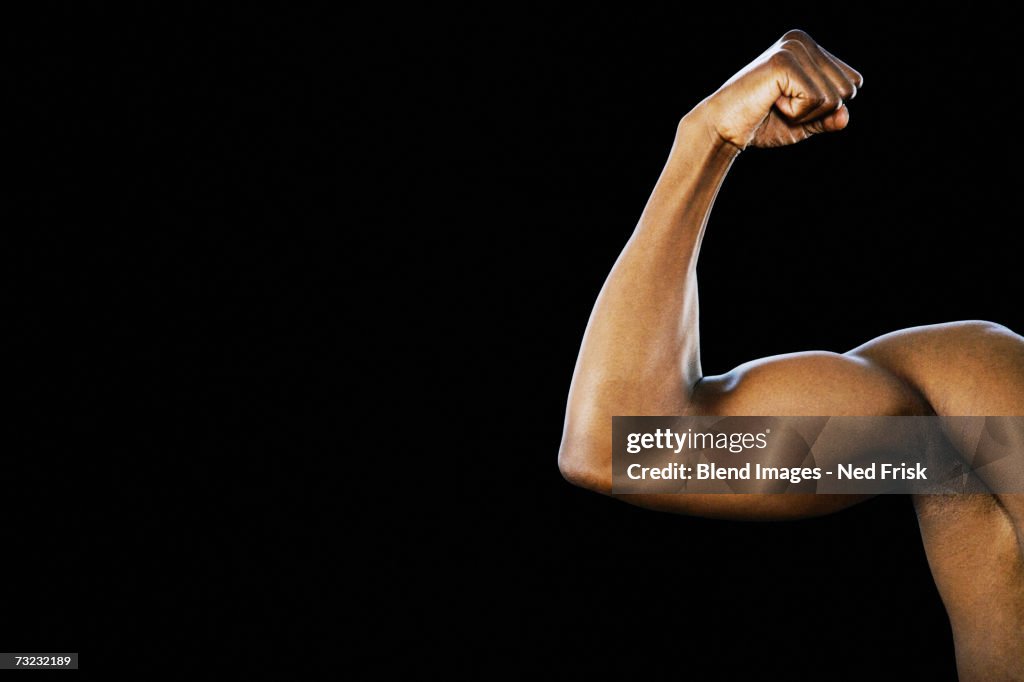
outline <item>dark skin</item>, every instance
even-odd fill
[[[615,415],[669,415],[886,416],[891,415],[1024,416],[1024,338],[1004,327],[984,321],[955,322],[907,329],[883,336],[843,353],[805,352],[754,360],[722,375],[704,375],[700,361],[696,267],[702,238],[716,194],[733,162],[748,147],[774,147],[797,143],[815,134],[840,132],[851,120],[846,104],[863,84],[861,74],[819,46],[803,31],[791,31],[682,119],[669,158],[635,230],[608,277],[590,319],[574,373],[558,464],[564,476],[573,483],[611,496],[611,417]],[[1024,495],[915,496],[914,502],[928,559],[953,628],[961,680],[1023,680],[1024,666]],[[863,497],[828,495],[650,495],[618,495],[623,501],[657,510],[710,517],[765,520],[803,518],[831,513],[861,501]]]

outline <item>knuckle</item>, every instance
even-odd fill
[[[783,34],[781,39],[783,42],[792,40],[803,41],[809,41],[813,42],[813,39],[804,31],[800,29],[792,29]]]

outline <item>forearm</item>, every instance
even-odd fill
[[[579,354],[570,391],[560,462],[565,473],[576,476],[581,468],[610,472],[611,417],[618,414],[681,414],[687,410],[693,387],[701,376],[699,348],[696,266],[703,234],[716,195],[739,149],[720,138],[706,122],[704,105],[700,105],[681,120],[669,158],[634,231],[608,277],[594,307]]]

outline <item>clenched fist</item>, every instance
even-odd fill
[[[728,81],[717,91],[703,102],[707,125],[724,140],[740,149],[748,147],[777,147],[799,142],[817,133],[842,130],[848,124],[850,115],[844,103],[855,96],[864,81],[860,73],[822,48],[806,32],[794,30],[788,32],[766,51]]]

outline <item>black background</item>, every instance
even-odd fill
[[[832,517],[786,524],[712,522],[646,512],[567,486],[554,464],[569,382],[584,327],[598,289],[643,208],[683,114],[788,29],[799,26],[866,76],[847,131],[786,149],[743,153],[719,196],[700,263],[704,368],[716,373],[758,356],[808,349],[846,350],[878,334],[916,324],[982,317],[1024,330],[1017,249],[1019,117],[1009,100],[1021,66],[1011,25],[997,16],[936,16],[922,4],[906,18],[847,11],[834,17],[779,10],[606,8],[565,15],[540,6],[509,13],[406,11],[369,17],[355,4],[344,14],[281,15],[240,9],[100,13],[82,8],[9,22],[8,100],[14,220],[6,255],[12,393],[27,414],[12,418],[4,536],[25,549],[9,555],[3,650],[92,650],[96,668],[129,664],[150,671],[204,664],[280,669],[443,665],[478,678],[502,673],[722,677],[781,675],[791,679],[953,678],[952,642],[907,498],[878,499]]]

